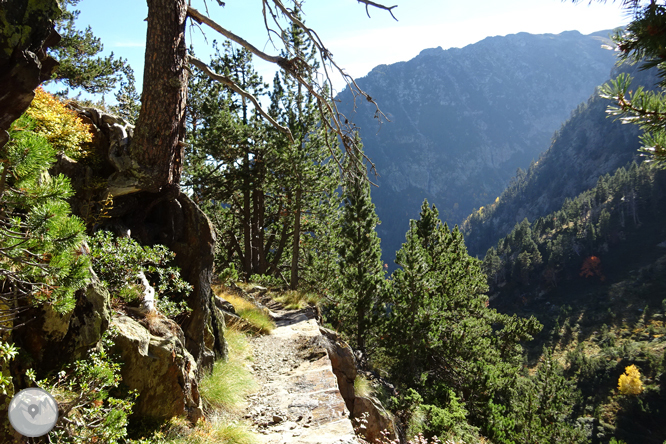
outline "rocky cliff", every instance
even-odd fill
[[[582,192],[595,186],[600,176],[610,173],[634,160],[643,160],[638,154],[640,129],[634,125],[624,125],[615,119],[609,118],[606,111],[610,102],[602,98],[595,92],[588,101],[579,105],[570,118],[554,135],[552,144],[527,171],[521,171],[511,179],[510,184],[495,202],[469,216],[462,225],[469,253],[483,257],[490,246],[494,246],[500,238],[509,233],[516,224],[526,218],[531,222],[560,208],[566,198],[573,198]],[[624,65],[613,70],[612,77],[616,77],[621,72],[628,73],[634,78],[633,85],[641,85],[649,89],[656,85],[658,78],[655,70],[641,71],[638,65]]]
[[[502,37],[492,37],[460,49],[427,49],[408,62],[378,66],[358,82],[378,103],[391,122],[378,126],[366,104],[362,104],[356,112],[351,112],[348,90],[340,94],[341,107],[359,127],[366,152],[377,166],[379,187],[372,192],[382,224],[379,228],[385,260],[391,265],[395,250],[400,247],[410,218],[415,218],[424,198],[437,205],[443,218],[451,224],[458,223],[473,209],[495,199],[518,167],[525,167],[549,146],[552,134],[580,102],[586,100],[596,87],[607,79],[615,60],[615,54],[608,49],[608,30],[584,36],[575,31],[554,35],[532,35],[524,33]]]

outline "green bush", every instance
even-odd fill
[[[37,385],[52,394],[59,405],[59,420],[55,427],[49,434],[49,443],[89,443],[93,442],[116,443],[126,438],[128,420],[136,394],[131,392],[122,397],[115,397],[111,394],[117,390],[121,381],[120,364],[113,359],[107,351],[113,343],[106,336],[100,343],[98,349],[93,351],[87,359],[77,361],[60,372],[53,378],[38,381]]]
[[[85,286],[88,278],[89,258],[81,252],[81,246],[85,238],[83,222],[70,214],[70,207],[66,200],[73,194],[69,180],[62,175],[50,176],[48,170],[55,161],[55,150],[42,135],[35,133],[35,121],[25,115],[12,124],[10,131],[10,141],[0,151],[0,273],[3,283],[0,296],[6,303],[0,304],[0,330],[13,328],[9,322],[15,313],[11,309],[16,299],[25,299],[34,305],[49,304],[58,312],[66,312],[74,308],[74,292]]]
[[[141,246],[134,239],[123,237],[115,237],[108,231],[98,231],[90,240],[91,255],[93,260],[93,268],[96,273],[103,281],[113,296],[121,299],[128,303],[136,302],[141,296],[143,291],[137,283],[138,274],[143,272],[150,284],[156,290],[156,304],[159,311],[168,317],[175,317],[189,310],[186,303],[186,298],[193,288],[181,278],[179,269],[171,265],[175,254],[162,245],[156,245],[152,247]]]
[[[424,404],[419,406],[412,416],[408,429],[408,436],[413,436],[422,435],[428,438],[438,437],[441,440],[462,440],[465,442],[478,442],[479,438],[478,429],[468,424],[467,417],[468,413],[463,404],[458,399],[452,391],[450,391],[448,405],[443,408],[433,405],[428,405]]]
[[[235,267],[235,264],[231,263],[230,265],[220,272],[218,276],[223,286],[229,285],[230,283],[234,283],[239,280],[239,276],[238,272]]]

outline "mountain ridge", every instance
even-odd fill
[[[525,167],[549,146],[552,134],[580,102],[588,98],[596,86],[606,81],[616,58],[612,52],[601,48],[605,30],[585,36],[575,31],[562,33],[534,35],[523,33],[500,37],[490,37],[464,48],[426,49],[410,61],[378,66],[356,82],[378,102],[390,121],[379,127],[370,117],[372,104],[360,103],[354,115],[348,89],[339,95],[341,111],[358,124],[366,153],[377,166],[379,188],[373,190],[373,196],[382,225],[378,229],[384,252],[384,261],[391,264],[394,253],[400,247],[410,218],[415,218],[425,197],[437,206],[443,219],[451,225],[461,222],[474,208],[485,204],[504,189],[517,167]]]

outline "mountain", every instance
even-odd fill
[[[610,102],[602,98],[595,92],[586,103],[579,105],[570,119],[555,133],[551,147],[540,156],[537,162],[532,163],[527,171],[519,171],[496,201],[471,214],[461,225],[470,254],[483,256],[488,248],[494,245],[519,222],[526,218],[531,222],[560,208],[567,198],[571,199],[580,193],[595,186],[599,177],[612,172],[634,159],[639,160],[638,152],[640,131],[636,125],[624,125],[619,121],[609,118],[606,109]],[[629,73],[633,78],[633,84],[653,88],[658,80],[656,70],[641,71],[637,65],[623,65],[612,72],[612,78],[621,73]]]
[[[424,197],[437,206],[443,219],[452,224],[461,222],[473,209],[493,200],[503,190],[518,167],[525,167],[549,146],[552,135],[575,107],[605,81],[616,60],[614,53],[601,46],[608,43],[609,30],[586,35],[573,31],[559,34],[532,35],[523,33],[501,37],[491,37],[460,49],[426,49],[410,61],[376,67],[365,77],[357,80],[358,85],[371,95],[391,121],[378,126],[371,104],[363,103],[353,113],[351,96],[348,89],[339,95],[340,109],[358,125],[366,153],[377,166],[379,187],[373,190],[373,198],[382,224],[378,229],[386,262],[392,265],[395,252],[403,242],[409,219],[416,217]]]

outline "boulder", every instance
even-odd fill
[[[217,359],[226,359],[228,356],[228,344],[224,335],[224,329],[226,328],[225,313],[215,304],[212,310],[213,315],[211,325],[212,327],[215,344],[214,348]]]
[[[218,296],[214,296],[214,301],[215,305],[218,309],[234,315],[238,315],[237,314],[233,305],[225,299]]]
[[[21,327],[16,329],[12,334],[14,343],[30,355],[31,367],[37,370],[37,376],[41,378],[53,370],[59,370],[63,364],[86,357],[89,350],[97,344],[110,322],[111,314],[109,293],[91,270],[92,281],[85,289],[79,290],[76,294],[76,304],[74,310],[65,314],[58,313],[48,305],[32,308],[22,315],[17,324],[27,322]]]
[[[367,397],[356,397],[354,401],[353,418],[360,418],[366,415],[366,422],[363,432],[366,441],[371,443],[376,442],[384,442],[382,432],[387,433],[386,437],[392,441],[398,438],[396,431],[395,424],[391,415],[383,407],[379,400],[372,396]]]
[[[324,340],[323,345],[329,356],[332,366],[333,371],[337,378],[340,392],[350,412],[354,415],[354,400],[355,396],[354,389],[354,382],[357,375],[357,371],[354,354],[350,346],[340,338],[336,332],[322,327],[320,327],[320,331]]]
[[[114,344],[114,350],[120,354],[123,364],[121,370],[123,381],[129,388],[139,393],[133,411],[136,416],[163,420],[176,416],[185,416],[194,423],[203,416],[197,381],[195,377],[197,366],[196,361],[183,345],[182,335],[168,334],[165,330],[166,336],[160,337],[152,335],[150,331],[134,320],[126,316],[113,317],[110,327]]]

